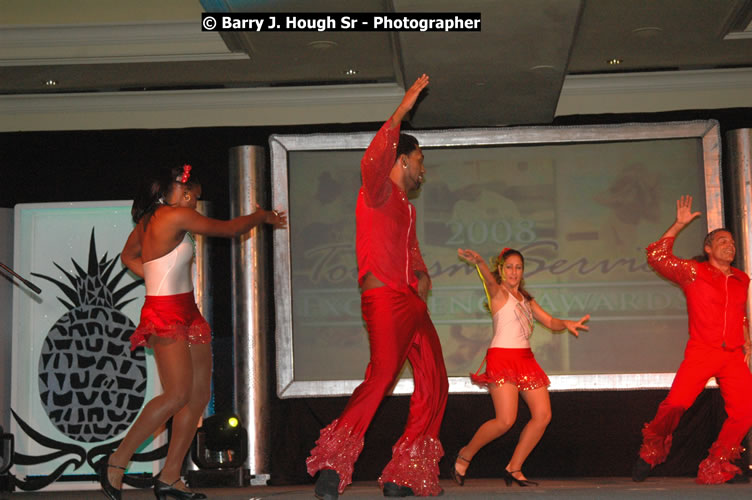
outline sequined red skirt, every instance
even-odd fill
[[[187,341],[192,344],[203,344],[211,342],[211,328],[201,314],[196,305],[193,291],[185,293],[165,296],[153,296],[147,295],[141,313],[139,325],[130,337],[131,349],[143,346],[148,346],[148,339],[153,335]]]
[[[476,373],[470,375],[472,382],[478,385],[495,385],[500,386],[506,383],[515,384],[520,391],[530,390],[550,386],[550,380],[535,359],[531,349],[517,348],[489,348],[485,359],[486,369],[485,373],[479,374],[482,364]]]

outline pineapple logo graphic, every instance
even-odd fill
[[[146,366],[144,349],[130,350],[129,338],[135,329],[133,322],[120,310],[134,299],[124,300],[125,296],[144,281],[139,279],[117,289],[119,282],[127,272],[126,267],[111,276],[119,260],[119,254],[108,260],[106,252],[99,260],[96,251],[94,229],[92,227],[86,271],[72,258],[75,274],[68,273],[56,263],[52,262],[67,278],[70,285],[44,275],[31,273],[56,285],[65,297],[56,297],[68,310],[54,325],[47,334],[40,354],[38,380],[40,397],[44,408],[53,425],[66,436],[80,442],[100,442],[112,438],[127,429],[136,417],[145,399],[146,384]]]

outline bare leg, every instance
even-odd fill
[[[151,336],[148,342],[154,351],[155,360],[163,389],[163,393],[149,401],[121,443],[109,458],[109,464],[126,467],[136,449],[151,435],[166,423],[168,419],[182,409],[189,401],[192,389],[193,370],[191,362],[191,355],[187,342]],[[110,483],[116,488],[120,487],[124,471],[110,466],[107,472]]]
[[[528,406],[531,412],[531,419],[526,425],[521,433],[519,441],[507,466],[507,472],[520,471],[524,462],[540,440],[551,419],[551,410],[549,394],[546,386],[528,391],[522,391],[521,394]],[[516,472],[512,475],[517,479],[525,480],[525,476],[520,472]]]
[[[464,475],[473,457],[482,447],[506,433],[513,425],[516,419],[518,406],[518,390],[516,385],[507,383],[500,386],[490,386],[489,391],[495,408],[495,418],[487,421],[479,427],[472,439],[466,446],[460,449],[459,454],[466,460],[458,459],[455,464],[455,469],[459,474]]]
[[[159,479],[164,483],[171,484],[179,478],[185,455],[188,451],[195,435],[198,423],[209,401],[211,392],[212,358],[211,344],[194,344],[189,347],[192,361],[193,373],[193,381],[191,394],[189,402],[173,417],[172,430],[167,457]],[[183,485],[176,485],[176,489],[185,489]]]

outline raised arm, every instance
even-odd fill
[[[476,252],[470,249],[458,249],[458,256],[462,259],[471,264],[477,266],[490,296],[494,296],[500,289],[503,289],[497,282],[495,277],[483,258]]]
[[[538,304],[535,300],[531,300],[530,303],[532,312],[535,319],[549,329],[553,331],[558,331],[567,330],[577,338],[579,335],[579,330],[589,331],[589,327],[583,324],[590,319],[590,315],[588,314],[584,316],[577,321],[561,319],[552,316],[541,307]]]
[[[173,212],[175,227],[196,234],[211,236],[232,238],[244,234],[260,224],[268,224],[278,228],[285,228],[287,224],[287,217],[285,212],[273,210],[268,212],[257,205],[257,210],[251,214],[237,217],[229,220],[222,220],[206,217],[189,208],[176,208]]]
[[[657,272],[666,278],[683,286],[694,279],[694,272],[696,261],[681,259],[673,255],[673,245],[675,238],[683,228],[700,215],[700,212],[691,212],[692,196],[686,195],[677,200],[676,218],[673,224],[665,231],[660,240],[650,244],[647,248],[647,262]]]
[[[400,104],[392,115],[382,126],[370,143],[361,161],[361,172],[366,204],[370,206],[378,206],[386,200],[390,192],[388,184],[389,175],[396,159],[396,149],[399,139],[401,121],[412,108],[421,92],[429,84],[429,77],[424,74],[407,90]]]
[[[400,104],[390,118],[391,126],[392,128],[399,127],[406,114],[414,107],[418,97],[424,88],[428,86],[429,82],[429,78],[426,74],[422,74],[406,92]]]

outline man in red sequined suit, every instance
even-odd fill
[[[677,201],[677,219],[660,240],[647,247],[648,263],[660,274],[681,286],[687,301],[689,324],[689,340],[685,350],[685,356],[677,372],[667,398],[660,404],[655,418],[643,427],[643,440],[638,459],[633,468],[633,480],[642,482],[649,474],[652,467],[665,461],[671,446],[673,433],[683,413],[691,406],[710,378],[715,377],[718,382],[728,416],[706,459],[700,464],[696,481],[702,484],[713,484],[747,479],[733,462],[740,457],[742,440],[752,425],[752,375],[749,369],[750,342],[746,314],[749,278],[745,273],[731,266],[735,253],[735,244],[732,234],[726,229],[717,229],[707,235],[704,242],[705,261],[679,259],[672,254],[673,241],[680,231],[701,213],[691,211],[692,197],[686,196]]]
[[[335,499],[352,480],[353,466],[363,447],[363,437],[381,401],[392,387],[406,359],[410,361],[413,370],[414,386],[407,424],[404,432],[392,449],[392,458],[378,480],[385,496],[440,495],[438,462],[444,453],[437,436],[447,401],[448,382],[439,339],[428,313],[426,302],[431,283],[417,243],[415,207],[407,200],[407,194],[419,188],[424,179],[423,153],[413,137],[399,132],[402,119],[412,108],[421,92],[428,84],[428,77],[424,74],[407,91],[400,105],[375,136],[365,153],[361,163],[362,184],[356,206],[356,244],[362,312],[367,327],[371,354],[363,383],[356,388],[341,416],[323,430],[307,462],[308,473],[312,476],[319,472],[315,493],[318,498]]]

